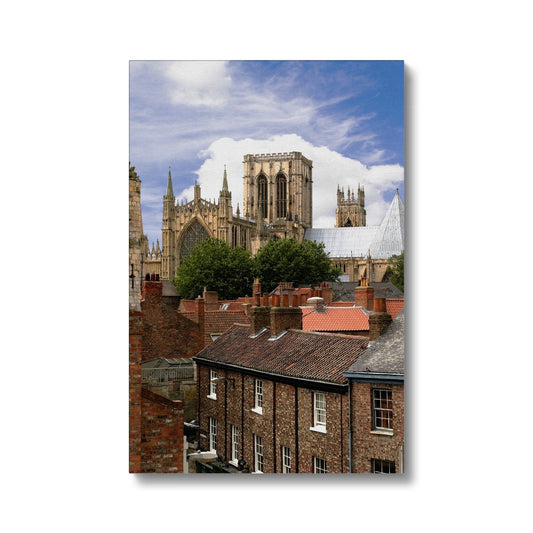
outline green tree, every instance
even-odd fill
[[[173,282],[179,294],[185,299],[193,299],[202,294],[204,289],[217,291],[220,299],[233,299],[251,293],[253,279],[251,254],[242,247],[230,248],[226,242],[212,238],[206,240],[194,247],[190,255],[184,258]]]
[[[387,272],[390,274],[390,280],[392,284],[403,292],[404,290],[404,251],[399,255],[393,255],[390,259],[391,265],[387,268]]]
[[[270,241],[258,251],[254,259],[254,277],[258,277],[264,290],[270,292],[282,281],[291,281],[298,285],[307,284],[314,284],[324,281],[337,281],[341,271],[333,267],[327,253],[325,252],[323,243],[319,244],[313,241],[307,241],[299,242],[293,239]]]

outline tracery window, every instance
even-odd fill
[[[258,187],[258,201],[259,213],[260,217],[265,218],[267,217],[267,212],[268,192],[267,181],[266,176],[262,175],[257,179]]]
[[[186,233],[181,245],[180,254],[180,261],[181,261],[190,254],[193,248],[198,244],[209,238],[209,234],[205,229],[199,222],[195,221],[189,228]]]
[[[285,218],[287,215],[287,182],[285,177],[283,174],[279,174],[276,179],[277,206],[277,218]]]

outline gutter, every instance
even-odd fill
[[[347,378],[351,381],[363,381],[386,382],[404,382],[404,375],[402,374],[373,373],[369,372],[355,373],[349,373],[347,372],[342,375]]]

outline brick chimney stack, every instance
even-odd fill
[[[355,288],[355,306],[362,307],[368,311],[372,311],[374,306],[374,289],[371,285],[370,287],[368,278],[361,278],[361,285]]]
[[[270,307],[254,305],[249,309],[250,327],[250,334],[254,335],[263,328],[270,326]]]
[[[290,329],[302,329],[302,310],[298,307],[291,307],[286,306],[282,307],[272,307],[270,310],[270,327],[272,336],[276,336],[285,330]]]
[[[374,312],[369,317],[369,340],[372,341],[376,340],[380,335],[384,333],[392,321],[392,318],[390,314],[386,312],[386,298],[376,298],[374,301]]]
[[[333,288],[329,287],[327,283],[323,282],[321,284],[322,294],[322,298],[324,298],[324,302],[326,305],[330,303],[333,299]]]
[[[204,288],[203,297],[205,304],[205,311],[211,311],[218,310],[219,306],[218,301],[218,295],[217,291],[208,291]]]
[[[199,331],[202,347],[205,347],[205,341],[204,337],[205,329],[205,302],[203,298],[198,297],[194,301],[194,320],[200,327],[200,331]]]
[[[261,285],[259,279],[260,278],[255,278],[253,284],[252,290],[252,294],[254,295],[257,293],[261,293]]]
[[[153,304],[157,304],[161,302],[162,298],[163,286],[162,281],[143,281],[141,291],[141,300],[144,300],[145,303]]]

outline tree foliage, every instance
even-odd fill
[[[322,243],[307,241],[299,242],[293,239],[288,240],[270,241],[252,258],[250,253],[241,247],[231,248],[226,242],[212,238],[204,241],[193,249],[190,255],[183,260],[173,281],[179,294],[185,299],[193,299],[202,294],[204,289],[217,291],[220,299],[236,299],[237,297],[251,294],[253,278],[259,278],[264,291],[270,292],[282,281],[293,281],[296,285],[315,284],[324,281],[336,281],[341,273],[339,269],[333,267]]]
[[[336,281],[341,273],[339,269],[332,267],[328,254],[324,251],[324,243],[319,244],[313,241],[307,241],[299,242],[293,239],[270,241],[258,251],[254,259],[254,276],[258,277],[264,290],[270,292],[282,281],[292,281],[297,285],[314,284],[324,281]]]
[[[140,178],[135,170],[135,167],[131,165],[131,161],[129,164],[129,178],[132,179],[138,180]]]
[[[391,265],[387,268],[387,272],[390,273],[390,280],[392,284],[403,292],[404,290],[404,251],[399,255],[393,255],[390,259]]]
[[[220,299],[233,299],[251,293],[251,287],[253,282],[252,261],[251,254],[242,247],[230,248],[226,242],[212,238],[210,238],[195,246],[190,255],[183,259],[181,266],[177,270],[177,274],[173,282],[179,294],[185,299],[193,299],[202,294],[204,289],[217,291]]]

